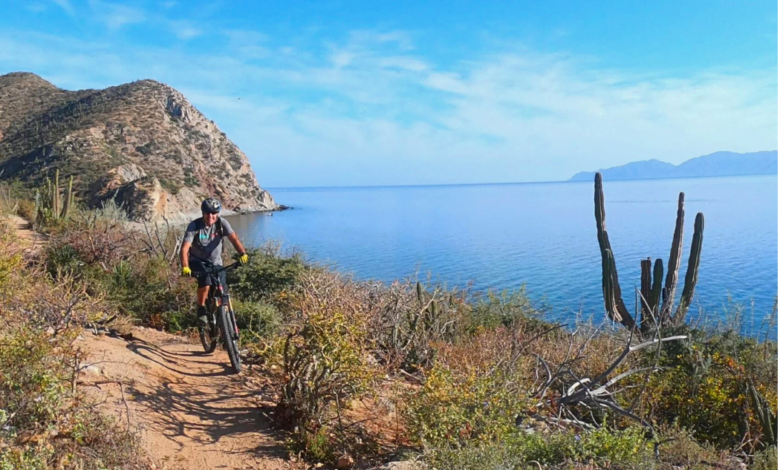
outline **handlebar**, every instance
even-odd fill
[[[213,265],[210,267],[204,266],[206,272],[212,274],[218,274],[224,271],[230,270],[240,266],[240,262],[235,262],[227,266],[219,266]]]

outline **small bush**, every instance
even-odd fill
[[[750,467],[753,470],[774,470],[778,468],[777,450],[777,446],[775,445],[759,452],[754,456],[753,463]]]
[[[270,338],[279,332],[282,326],[283,319],[279,311],[273,304],[265,302],[239,301],[241,300],[232,301],[236,316],[237,325],[243,334],[247,334],[252,339],[263,339]]]
[[[2,336],[3,346],[0,350],[0,409],[4,410],[5,418],[0,427],[16,428],[20,426],[26,427],[33,423],[47,423],[56,421],[57,415],[66,398],[63,387],[70,372],[68,366],[54,350],[64,344],[63,339],[52,341],[41,331],[24,324],[11,326]]]
[[[285,290],[290,290],[296,283],[300,277],[308,269],[301,257],[297,256],[286,258],[280,256],[276,253],[266,250],[253,249],[248,250],[250,262],[240,269],[229,271],[227,275],[227,280],[232,293],[238,299],[248,301],[271,301],[275,295]]]
[[[36,222],[37,212],[34,201],[24,199],[18,201],[17,214],[21,217],[25,219],[29,222],[34,225]]]
[[[110,419],[95,412],[93,404],[86,402],[76,385],[80,356],[72,344],[81,331],[80,325],[88,318],[103,311],[106,305],[86,294],[84,286],[69,275],[62,275],[55,284],[44,272],[24,269],[11,269],[0,282],[0,289],[13,288],[13,294],[0,304],[0,444],[0,469],[42,470],[67,469],[103,470],[109,468],[147,469],[135,435],[127,429],[121,429]],[[19,257],[8,253],[0,253],[0,268],[18,263]]]
[[[540,319],[542,312],[533,303],[527,295],[524,286],[515,291],[505,291],[498,292],[490,291],[474,299],[474,307],[471,312],[468,330],[472,332],[487,329],[491,329],[501,326],[510,327],[520,321],[527,322],[531,319]]]
[[[340,279],[329,274],[311,273],[303,281],[295,296],[294,304],[300,316],[292,320],[293,324],[284,340],[280,358],[284,369],[281,399],[277,406],[276,416],[279,424],[296,430],[292,440],[307,455],[323,456],[323,449],[340,447],[342,451],[351,445],[343,431],[341,416],[342,410],[347,408],[352,400],[365,392],[375,377],[375,370],[366,357],[367,339],[366,318],[359,305],[350,301],[354,290],[350,281]],[[321,282],[328,282],[331,287],[328,297],[323,299],[317,289]],[[323,436],[328,436],[328,444],[323,442]]]
[[[568,463],[567,467],[579,465],[594,465],[600,468],[653,468],[652,443],[644,439],[644,430],[632,427],[622,431],[612,431],[606,428],[602,428],[595,431],[578,433],[565,432],[544,433],[536,432],[529,434],[520,431],[516,431],[500,440],[484,442],[480,441],[472,441],[461,447],[455,448],[446,447],[429,449],[425,455],[427,461],[434,468],[454,468],[466,470],[495,470],[544,467],[557,466]]]
[[[525,409],[527,402],[509,383],[513,380],[500,368],[492,372],[488,370],[473,370],[464,374],[460,374],[438,363],[426,376],[425,383],[422,388],[412,393],[408,401],[406,417],[411,435],[419,442],[438,447],[447,446],[459,447],[468,441],[491,441],[503,438],[515,431],[515,418],[519,411]]]
[[[665,345],[659,364],[668,370],[652,377],[644,397],[646,407],[652,411],[652,418],[658,423],[674,423],[681,427],[694,430],[694,436],[701,441],[713,443],[721,448],[733,448],[747,443],[751,446],[757,446],[764,437],[761,423],[754,410],[749,387],[754,383],[758,393],[769,403],[773,414],[777,417],[777,343],[760,343],[732,332],[705,337],[702,332],[690,330],[693,341],[686,341]]]

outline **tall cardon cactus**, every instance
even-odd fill
[[[59,178],[59,169],[55,170],[54,184],[47,176],[46,181],[46,185],[41,187],[36,190],[36,196],[37,216],[38,220],[57,220],[61,218],[68,218],[75,202],[75,195],[73,191],[73,176],[70,176],[67,188],[64,195],[60,195]]]
[[[698,277],[698,270],[702,247],[704,224],[704,217],[702,213],[697,214],[695,222],[694,233],[682,295],[676,311],[672,316],[683,244],[684,206],[684,193],[679,193],[677,215],[665,282],[662,286],[664,272],[663,261],[657,258],[654,265],[649,257],[641,261],[641,274],[642,318],[635,320],[628,311],[622,299],[614,257],[606,229],[602,174],[595,173],[594,198],[597,234],[602,260],[602,284],[605,309],[609,318],[622,324],[631,329],[637,328],[644,333],[656,325],[660,327],[682,324],[691,302]]]
[[[594,198],[598,240],[602,256],[602,285],[606,311],[609,318],[622,324],[632,330],[635,326],[634,319],[628,311],[622,299],[617,270],[612,252],[606,227],[606,218],[601,174],[597,172],[595,182],[595,191]]]

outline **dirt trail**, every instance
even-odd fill
[[[283,444],[271,430],[270,421],[261,410],[261,405],[270,406],[270,397],[263,396],[261,378],[249,370],[235,376],[230,372],[228,356],[220,348],[211,355],[204,354],[201,344],[183,338],[147,328],[134,328],[130,339],[92,334],[91,330],[85,330],[77,343],[86,356],[83,360],[85,367],[80,374],[79,384],[98,404],[100,411],[116,416],[120,423],[129,423],[130,428],[139,432],[143,446],[159,469],[241,469],[275,470],[291,468]],[[29,222],[19,216],[7,216],[8,220],[17,233],[12,243],[26,255],[35,255],[48,241],[46,236],[33,231]]]
[[[24,254],[36,254],[40,249],[48,240],[47,236],[36,232],[32,229],[32,225],[28,221],[21,217],[13,215],[2,216],[7,219],[10,224],[14,229],[16,236],[12,242],[16,244],[17,248],[21,249]],[[9,247],[12,251],[14,247]]]
[[[168,469],[289,469],[282,443],[272,434],[269,421],[259,407],[264,398],[249,374],[232,375],[229,371],[227,354],[219,350],[211,355],[204,354],[201,346],[178,337],[150,329],[138,328],[133,331],[133,339],[128,340],[107,336],[96,336],[86,329],[79,344],[88,355],[86,362],[94,364],[83,371],[81,380],[85,387],[94,390],[95,396],[103,402],[102,408],[125,423],[129,416],[130,426],[139,428],[144,445],[160,467]]]

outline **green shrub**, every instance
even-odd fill
[[[516,378],[500,367],[493,371],[477,369],[459,373],[441,364],[437,364],[433,369],[426,373],[424,386],[413,392],[407,401],[406,419],[412,439],[425,444],[437,447],[451,446],[458,447],[469,441],[485,442],[503,438],[515,432],[515,416],[528,405],[527,400],[510,384]]]
[[[261,301],[255,302],[251,301],[231,300],[235,311],[237,324],[242,333],[247,335],[249,340],[254,339],[269,338],[276,334],[280,331],[282,324],[282,317],[279,311],[273,304]]]
[[[64,385],[70,374],[66,364],[56,352],[56,348],[63,346],[62,340],[52,341],[42,330],[24,324],[10,326],[2,335],[3,346],[0,350],[0,410],[4,410],[5,420],[0,423],[0,428],[7,427],[28,426],[32,423],[39,423],[42,427],[56,420],[58,412],[66,399]]]
[[[751,470],[775,470],[778,468],[777,449],[777,445],[770,447],[755,454],[752,465],[750,466]]]
[[[167,262],[160,257],[139,257],[131,261],[120,261],[111,272],[103,276],[104,291],[108,293],[108,299],[112,301],[121,312],[132,316],[153,327],[166,329],[170,331],[179,331],[194,326],[194,314],[196,284],[190,279],[184,279],[177,276]]]
[[[539,321],[539,317],[545,312],[536,307],[526,294],[525,285],[514,291],[505,290],[500,292],[490,291],[476,298],[473,302],[473,309],[471,310],[469,331],[474,332],[486,329],[492,329],[500,326],[511,327],[519,321]]]
[[[577,434],[573,432],[529,433],[517,430],[499,440],[487,441],[471,441],[458,448],[446,447],[430,447],[425,453],[425,459],[434,468],[449,468],[467,470],[495,470],[527,468],[538,468],[536,464],[546,467],[568,463],[572,465],[594,465],[600,468],[653,468],[652,443],[644,439],[644,430],[640,428],[630,428],[620,431],[601,428],[594,431]]]
[[[76,275],[82,273],[85,264],[82,260],[78,251],[73,246],[65,244],[61,245],[53,244],[49,246],[46,254],[47,266],[47,270],[50,274],[55,275],[60,272],[66,272]]]
[[[77,318],[81,321],[93,312],[83,310],[91,305],[100,306],[84,298],[77,308],[69,301],[74,295],[84,297],[83,290],[66,280],[55,285],[46,277],[15,269],[10,275],[20,288],[15,290],[14,295],[0,305],[0,321],[4,327],[0,331],[0,444],[0,469],[44,470],[65,469],[103,470],[110,468],[148,468],[142,461],[143,457],[136,436],[128,430],[119,428],[113,420],[95,412],[93,404],[86,401],[75,384],[80,360],[72,344],[81,330],[79,325],[68,326],[64,318]],[[57,304],[57,298],[65,301]]]
[[[251,258],[248,264],[240,269],[229,271],[227,275],[227,280],[232,293],[238,299],[248,301],[269,301],[274,300],[274,296],[282,291],[291,289],[299,278],[308,268],[300,256],[281,257],[276,254],[256,249],[247,250]]]
[[[292,319],[286,336],[282,341],[279,358],[284,372],[281,388],[281,397],[276,409],[276,419],[280,425],[295,430],[291,438],[295,446],[307,455],[324,456],[324,449],[337,448],[344,450],[356,443],[345,434],[341,417],[352,401],[369,390],[378,373],[365,354],[368,347],[367,317],[354,296],[356,291],[351,283],[331,274],[312,272],[304,279],[292,298],[292,304],[299,315]],[[325,283],[331,287],[324,298],[317,287]],[[322,442],[327,435],[327,443]]]
[[[31,223],[34,224],[36,223],[37,212],[34,201],[24,199],[18,201],[17,214]]]
[[[645,407],[652,411],[652,419],[659,423],[673,424],[693,431],[698,440],[712,443],[721,448],[734,448],[740,445],[745,437],[762,436],[762,426],[754,411],[751,401],[749,387],[754,383],[758,393],[770,404],[772,413],[777,414],[777,343],[760,343],[731,331],[709,336],[700,331],[685,329],[693,340],[667,343],[662,350],[659,364],[668,370],[652,376],[643,398]],[[647,362],[654,361],[648,352]]]

